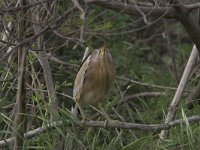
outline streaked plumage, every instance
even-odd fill
[[[76,104],[80,110],[81,113],[83,117],[84,120],[86,116],[84,114],[83,109],[85,105],[91,105],[96,106],[102,109],[100,105],[106,98],[106,97],[109,93],[111,87],[115,79],[115,69],[114,65],[112,61],[112,58],[108,50],[106,50],[103,46],[103,48],[95,50],[92,54],[85,58],[85,60],[82,64],[78,73],[75,80],[73,93],[73,97]],[[102,110],[103,112],[101,113],[106,113]]]

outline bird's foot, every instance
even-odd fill
[[[80,125],[84,125],[85,122],[91,120],[89,118],[83,117],[80,123],[82,124]]]
[[[108,123],[108,121],[110,121],[110,119],[108,120],[107,118],[104,122],[104,127],[105,129]]]

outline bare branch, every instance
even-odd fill
[[[12,54],[15,50],[16,52],[16,49],[23,45],[33,42],[40,36],[44,33],[50,29],[51,30],[55,28],[56,27],[60,26],[63,23],[60,21],[65,20],[66,17],[71,14],[72,11],[76,9],[74,6],[73,9],[72,7],[69,11],[68,9],[64,14],[63,12],[63,15],[53,19],[52,22],[51,22],[40,30],[41,31],[36,32],[38,33],[30,37],[18,42],[18,43],[20,43],[15,46],[5,55],[4,56],[1,60],[0,58],[0,61],[2,61]]]
[[[0,11],[0,15],[4,15],[6,13],[12,13],[22,10],[26,10],[34,6],[41,5],[43,3],[45,3],[49,1],[47,0],[41,0],[32,4],[28,4],[20,7],[15,7],[5,8],[1,10]]]
[[[49,101],[50,105],[51,117],[51,121],[53,121],[53,115],[57,114],[58,108],[58,104],[57,99],[55,93],[54,84],[51,71],[46,50],[44,46],[43,35],[41,35],[41,36],[37,38],[37,46],[41,51],[38,52],[38,55],[39,61],[43,69],[44,77],[46,83],[48,94]],[[38,7],[31,12],[33,13],[32,17],[33,23],[35,20],[36,24],[33,25],[33,26],[35,34],[36,34],[41,30],[41,26],[38,26],[43,22],[47,22],[45,15],[40,15],[45,13],[48,7],[47,6],[43,7]],[[41,13],[42,12],[44,13]]]
[[[145,5],[140,6],[136,4],[135,6],[135,2],[133,3],[134,5],[123,3],[118,1],[110,0],[83,0],[89,4],[96,4],[103,7],[108,8],[113,10],[118,11],[125,9],[127,10],[123,13],[125,13],[133,15],[141,15],[140,12],[137,12],[137,9],[139,9],[145,13],[151,12],[151,15],[156,17],[161,15],[165,13],[163,12],[168,12],[165,17],[168,18],[168,17],[171,18],[171,17],[173,18],[175,14],[173,13],[175,13],[172,7],[154,7],[151,5],[147,3],[146,7]],[[188,11],[192,11],[200,8],[200,3],[193,3],[195,4],[184,5],[184,6]],[[139,1],[138,3],[140,3]]]
[[[41,127],[38,128],[28,132],[25,134],[24,133],[24,138],[29,139],[30,139],[38,135],[47,131],[47,129],[53,129],[57,126],[62,125],[63,123],[59,121],[60,122],[54,122],[49,124],[49,125]],[[0,142],[0,148],[4,147],[9,144],[12,144],[14,140],[14,138],[12,137],[4,140],[2,140]]]
[[[26,61],[27,49],[21,46],[18,51],[18,72],[19,76],[18,77],[18,81],[17,88],[18,88],[17,92],[15,109],[14,124],[13,133],[14,131],[14,144],[13,149],[16,150],[20,150],[24,143],[24,137],[23,135],[26,129],[26,116],[25,118],[26,110]],[[26,35],[25,22],[25,17],[22,18],[24,19],[19,19],[18,24],[18,35],[17,35],[19,39],[24,39],[25,35]],[[23,0],[20,1],[20,6],[26,5],[24,4],[27,3]],[[26,12],[22,11],[22,15],[23,14]]]
[[[151,16],[157,17],[168,18],[172,18],[176,19],[181,22],[184,27],[187,31],[189,35],[192,39],[196,46],[199,52],[199,56],[200,54],[200,26],[199,26],[197,21],[190,16],[190,11],[196,9],[200,7],[200,3],[198,3],[190,5],[183,5],[178,1],[180,0],[175,0],[171,1],[174,3],[170,6],[172,7],[148,7],[136,6],[120,2],[112,0],[84,0],[89,4],[94,4],[116,11],[122,11],[127,14],[132,15],[141,15],[141,13],[137,10],[138,8],[145,14],[150,13]]]
[[[106,121],[86,121],[83,123],[79,122],[75,122],[75,125],[83,127],[83,126],[87,127],[91,127],[108,128],[115,128],[128,129],[132,129],[144,131],[159,131],[165,129],[169,129],[180,125],[185,123],[187,121],[183,119],[178,119],[180,120],[175,120],[171,122],[168,124],[142,124],[125,122],[115,121],[107,121],[106,125],[105,122]],[[30,139],[38,135],[46,132],[47,131],[54,129],[59,126],[63,125],[65,124],[61,121],[57,121],[59,122],[54,122],[47,125],[30,131],[23,135],[26,139]],[[200,115],[195,116],[189,117],[188,116],[187,120],[190,124],[200,122]],[[12,143],[13,141],[13,137],[10,138],[1,140],[0,143],[0,148],[4,147],[7,145]]]
[[[121,2],[110,0],[84,0],[89,4],[96,4],[103,7],[114,10],[115,11],[122,11],[127,14],[134,15],[141,15],[141,12],[138,11],[139,8],[144,14],[150,13],[152,15],[150,16],[158,17],[163,16],[161,15],[166,14],[162,17],[169,18],[173,18],[174,16],[174,9],[171,7],[148,7],[138,6],[127,4]]]
[[[199,93],[200,89],[200,80],[199,80],[197,85],[193,90],[193,92],[192,90],[189,96],[188,96],[187,100],[188,104],[187,102],[187,107],[188,109],[192,109],[195,105],[194,104],[198,102],[199,103],[200,102],[199,97],[200,99],[200,91]],[[198,23],[200,26],[200,8],[198,11]],[[199,1],[200,3],[200,0]]]
[[[117,76],[117,79],[124,80],[130,82],[134,84],[139,84],[140,85],[152,87],[161,89],[172,90],[177,90],[177,88],[173,87],[159,86],[161,85],[150,84],[142,82],[127,78],[119,76]]]
[[[89,127],[93,127],[110,128],[116,128],[133,129],[145,131],[159,131],[165,129],[169,129],[173,127],[177,126],[185,122],[185,120],[181,119],[170,122],[171,123],[166,124],[144,124],[132,123],[126,122],[112,121],[108,121],[106,125],[105,126],[105,121],[87,121],[83,123],[84,126]],[[187,118],[188,122],[191,123],[199,122],[200,120],[200,116],[198,115],[199,116],[195,116]]]
[[[189,59],[185,69],[182,77],[177,90],[173,99],[168,109],[168,112],[165,122],[167,124],[172,121],[176,112],[178,104],[179,104],[185,88],[188,81],[190,75],[195,64],[198,57],[198,52],[195,45],[194,45]],[[166,137],[166,132],[167,131],[163,130],[160,135],[160,138],[163,139]]]
[[[123,102],[127,102],[131,100],[132,99],[140,97],[155,97],[160,96],[165,94],[166,93],[158,92],[144,92],[142,93],[134,94],[124,97],[125,98],[121,101]]]
[[[200,2],[198,3],[191,4],[189,5],[185,5],[186,8],[190,11],[197,9],[199,9],[200,7]]]

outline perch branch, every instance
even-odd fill
[[[184,123],[185,123],[186,120],[182,119],[178,119],[180,120],[175,120],[167,124],[142,124],[125,122],[115,121],[107,121],[106,126],[105,125],[105,121],[85,121],[84,123],[78,122],[75,123],[76,126],[94,127],[105,128],[115,128],[132,129],[146,131],[159,131],[165,129],[169,129],[180,125]],[[24,136],[26,139],[30,139],[38,135],[46,132],[46,131],[54,129],[59,126],[63,125],[65,124],[61,121],[57,121],[59,122],[54,122],[42,127],[37,128],[28,132],[24,134]],[[1,140],[0,143],[0,148],[4,147],[7,145],[12,143],[13,141],[13,137],[10,138]],[[187,120],[190,124],[193,123],[200,122],[200,115],[198,115],[196,116],[188,117]]]
[[[40,1],[42,0],[39,1],[32,4],[28,4],[20,7],[11,7],[5,8],[0,10],[0,15],[3,15],[7,13],[12,13],[22,10],[26,10],[34,6],[41,5],[44,3],[48,2],[48,0],[46,0]]]

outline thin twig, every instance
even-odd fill
[[[39,51],[38,54],[39,61],[43,69],[44,77],[46,83],[48,94],[49,102],[50,104],[51,118],[53,120],[52,114],[56,115],[55,114],[57,113],[58,109],[57,99],[55,93],[54,84],[51,71],[46,50],[44,47],[43,35],[41,35],[41,36],[37,38],[37,45],[38,49],[40,49],[43,51]],[[46,12],[46,9],[45,9],[47,6],[43,7],[37,7],[37,9],[34,9],[32,13],[34,13],[32,19],[36,21],[37,24],[33,26],[35,34],[37,34],[41,29],[41,27],[37,25],[39,24],[42,24],[42,22],[47,22],[46,18],[44,18],[45,16],[40,15],[40,12]]]
[[[124,80],[130,82],[134,84],[139,84],[140,85],[152,87],[161,89],[170,90],[176,90],[178,89],[174,87],[170,87],[158,85],[146,83],[138,81],[124,77],[121,76],[117,76],[117,79]],[[189,91],[191,90],[187,90],[185,91]]]
[[[165,20],[163,21],[164,23],[165,32],[166,36],[167,46],[169,50],[169,53],[171,57],[172,63],[172,71],[177,84],[178,84],[179,80],[178,75],[176,64],[175,53],[173,48],[172,47],[171,37],[170,37],[168,29],[168,22]]]
[[[45,3],[49,1],[47,0],[42,0],[44,1],[41,0],[32,4],[28,4],[20,7],[10,7],[2,9],[1,8],[0,15],[4,15],[6,13],[13,13],[21,10],[25,10],[30,8],[34,6],[41,5],[43,3]]]
[[[2,59],[0,59],[0,61],[2,61],[12,54],[15,50],[16,52],[16,49],[23,45],[25,45],[29,43],[29,45],[32,41],[33,42],[40,36],[50,29],[52,30],[57,27],[61,25],[64,22],[61,22],[61,20],[65,20],[66,17],[70,15],[72,11],[76,9],[77,8],[73,7],[69,10],[68,10],[62,14],[62,15],[58,17],[53,19],[52,22],[51,22],[44,27],[35,34],[32,36],[23,40],[24,41],[21,41],[15,46],[6,54],[4,55]]]
[[[161,92],[143,92],[141,93],[129,95],[123,98],[122,102],[127,102],[131,100],[132,99],[140,97],[155,97],[163,95],[165,95],[165,93]]]
[[[38,135],[47,131],[47,129],[54,129],[55,127],[64,124],[60,121],[58,122],[54,122],[49,124],[49,125],[41,127],[38,128],[30,131],[25,134],[24,133],[24,137],[27,139],[30,139]],[[1,140],[0,143],[0,148],[5,147],[5,146],[10,144],[13,143],[14,139],[13,137],[10,138]]]
[[[126,9],[126,13],[133,15],[142,15],[138,12],[136,7],[140,7],[138,8],[145,13],[150,12],[152,13],[152,16],[158,16],[164,13],[165,12],[169,12],[166,15],[166,17],[174,17],[174,12],[173,8],[169,7],[161,7],[147,6],[149,7],[141,6],[137,6],[129,4],[126,4],[122,2],[109,0],[83,0],[86,2],[91,4],[95,4],[108,8],[112,9],[116,11],[119,11],[123,9]],[[189,11],[192,11],[196,9],[200,8],[200,2],[192,4],[186,5],[183,6]]]
[[[142,13],[138,12],[138,8],[139,9],[145,14],[149,12],[151,12],[152,16],[157,17],[161,16],[161,15],[165,14],[164,18],[165,17],[173,17],[174,15],[173,8],[169,7],[149,7],[137,6],[129,4],[126,4],[122,2],[118,2],[109,0],[83,0],[86,2],[90,4],[96,4],[106,8],[113,9],[111,10],[117,11],[126,10],[123,12],[132,15],[142,15],[140,14]]]

